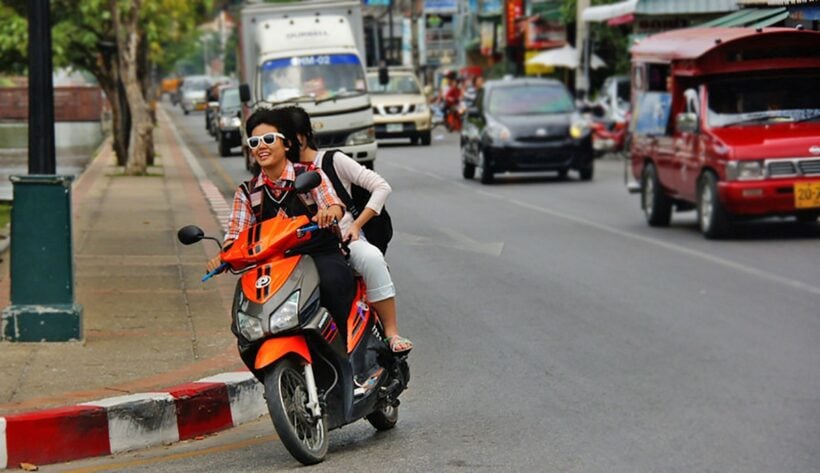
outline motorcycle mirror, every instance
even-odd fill
[[[318,172],[314,171],[308,171],[310,172],[305,172],[296,177],[294,184],[297,193],[305,193],[319,186],[321,182],[321,177]]]
[[[177,235],[178,239],[181,243],[185,245],[189,245],[200,241],[205,238],[204,231],[200,228],[194,225],[189,225],[179,229]]]

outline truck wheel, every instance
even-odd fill
[[[651,226],[668,226],[671,220],[672,201],[664,194],[659,181],[654,164],[648,163],[645,167],[642,176],[642,205],[647,223]]]
[[[717,178],[712,172],[705,172],[700,180],[698,187],[698,193],[697,214],[699,227],[704,236],[709,239],[717,239],[725,236],[731,231],[731,218],[720,200],[717,187]]]

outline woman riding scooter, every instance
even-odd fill
[[[339,249],[339,239],[327,229],[334,223],[342,219],[345,209],[326,177],[321,171],[322,183],[310,192],[309,198],[298,195],[292,188],[296,173],[293,162],[299,160],[299,146],[288,138],[295,136],[289,115],[286,111],[274,109],[259,109],[250,116],[246,124],[248,148],[261,170],[251,179],[242,183],[236,190],[228,230],[223,243],[223,248],[229,247],[241,231],[255,224],[278,215],[293,217],[300,215],[313,215],[312,220],[324,229],[311,240],[311,255],[319,273],[321,299],[333,317],[343,327],[355,294],[355,282],[353,274]],[[259,377],[259,373],[254,371],[254,362],[257,346],[245,340],[232,324],[232,329],[237,336],[240,355],[247,366]],[[220,266],[221,261],[219,255],[208,263],[209,272]]]

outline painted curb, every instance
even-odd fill
[[[250,372],[230,372],[169,388],[164,392],[144,393],[113,397],[78,405],[10,415],[0,418],[0,468],[16,468],[23,462],[39,465],[62,462],[138,449],[185,440],[227,429],[266,415],[267,410],[263,395],[265,390]]]

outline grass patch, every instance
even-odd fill
[[[0,229],[4,229],[10,221],[10,217],[12,205],[9,203],[2,202],[4,203],[0,203]]]

